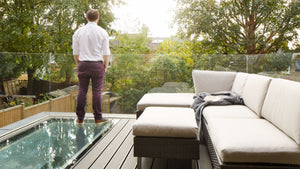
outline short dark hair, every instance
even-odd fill
[[[99,17],[99,11],[95,9],[90,9],[87,13],[87,19],[92,22],[97,20]]]

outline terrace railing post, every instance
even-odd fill
[[[72,108],[72,94],[73,93],[69,94],[70,99],[69,102],[69,110],[66,112],[72,112],[73,111]]]
[[[50,93],[51,91],[51,76],[50,76],[52,68],[51,70],[51,65],[52,67],[51,63],[52,55],[53,54],[49,53],[48,64],[49,67],[48,68],[49,72],[48,70],[49,84],[49,88],[48,89]]]
[[[52,108],[53,100],[51,98],[49,101],[49,111],[52,112]]]
[[[21,103],[21,119],[24,119],[24,115],[25,107],[25,103]]]

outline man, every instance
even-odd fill
[[[81,124],[84,120],[85,115],[86,97],[88,89],[90,78],[92,81],[92,88],[93,100],[92,102],[93,106],[95,123],[100,123],[103,121],[101,105],[102,99],[101,95],[104,78],[108,67],[110,54],[109,43],[109,38],[108,34],[104,29],[97,25],[100,17],[98,10],[92,9],[87,12],[86,18],[88,22],[86,25],[76,30],[73,36],[73,41],[72,45],[74,58],[77,65],[79,91],[77,97],[77,106],[76,111],[77,119],[77,123]]]

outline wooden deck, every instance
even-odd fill
[[[111,118],[120,118],[116,125],[108,132],[79,160],[77,162],[72,168],[79,169],[83,169],[87,168],[94,169],[135,169],[137,165],[137,158],[133,156],[133,143],[132,126],[135,121],[135,116],[129,115],[108,115],[113,117]],[[164,169],[168,168],[168,160],[162,159],[142,158],[142,169]],[[211,167],[208,161],[208,157],[206,147],[201,146],[202,151],[200,153],[201,156],[200,161],[200,166],[198,167],[194,161],[193,168],[198,169],[210,169]]]

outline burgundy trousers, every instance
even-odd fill
[[[77,97],[77,103],[76,114],[79,121],[80,121],[84,120],[85,114],[86,98],[88,90],[90,80],[91,78],[92,84],[92,90],[93,100],[92,98],[93,111],[95,120],[99,120],[102,119],[102,107],[101,109],[102,97],[101,95],[102,91],[103,83],[105,75],[105,71],[103,62],[99,61],[80,61],[78,65],[77,70],[79,90]]]

